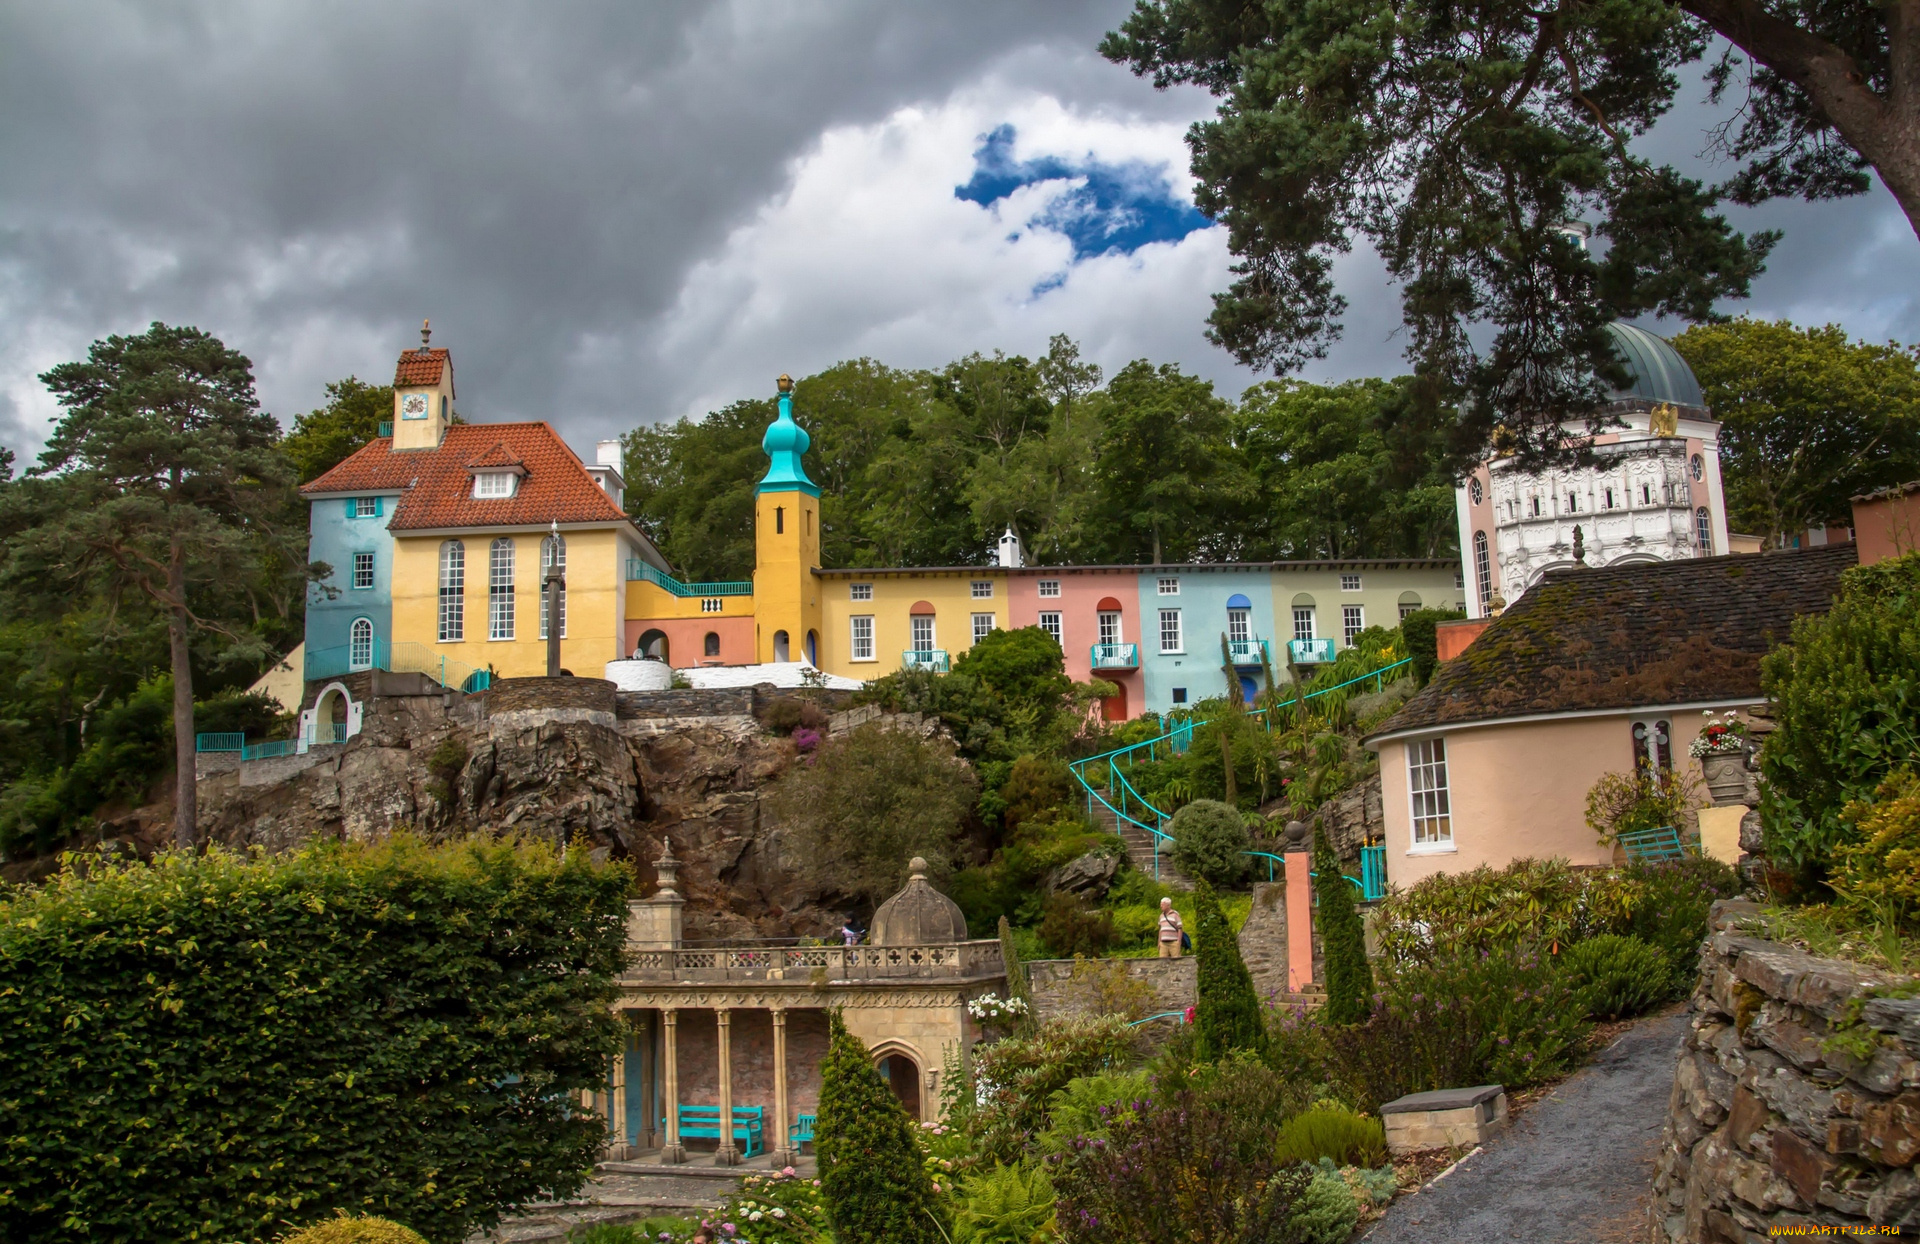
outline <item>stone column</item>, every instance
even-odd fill
[[[660,1104],[665,1117],[665,1141],[661,1154],[662,1163],[682,1163],[686,1161],[686,1151],[681,1141],[677,1111],[679,1100],[679,1088],[677,1054],[677,1009],[663,1009],[661,1013],[663,1024],[663,1046],[664,1102]]]
[[[799,1155],[790,1138],[790,1104],[787,1065],[786,1024],[787,1015],[784,1007],[771,1010],[773,1033],[774,1115],[774,1165],[778,1167],[797,1165]]]
[[[740,1153],[733,1136],[732,1111],[730,1012],[728,1008],[720,1007],[715,1009],[717,1032],[717,1069],[720,1121],[720,1138],[714,1165],[731,1166],[740,1163]]]
[[[612,1134],[609,1149],[609,1160],[623,1160],[630,1156],[628,1133],[626,1079],[627,1048],[632,1040],[631,1028],[626,1022],[624,1013],[618,1013],[621,1019],[623,1032],[622,1049],[614,1056],[610,1084],[610,1109],[608,1115]]]

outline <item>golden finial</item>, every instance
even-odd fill
[[[778,391],[782,393],[790,393],[793,389],[794,383],[790,376],[783,373],[777,380]]]
[[[1671,402],[1661,402],[1654,406],[1650,415],[1650,434],[1656,437],[1672,437],[1677,435],[1678,410]]]

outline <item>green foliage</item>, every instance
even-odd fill
[[[1094,468],[1106,506],[1106,518],[1120,528],[1117,538],[1131,554],[1116,561],[1139,561],[1143,553],[1153,565],[1202,559],[1213,510],[1232,489],[1223,478],[1235,459],[1218,451],[1229,439],[1228,405],[1213,393],[1211,382],[1184,375],[1176,365],[1134,360],[1114,376],[1103,395],[1102,432]]]
[[[1027,1014],[1018,1026],[1023,1030],[1030,1030],[1032,1025],[1032,998],[1027,975],[1007,917],[1003,915],[997,920],[997,935],[1000,942],[1007,983],[1007,995],[1009,999],[1016,999],[1026,1004]]]
[[[1639,1014],[1663,1002],[1673,993],[1673,979],[1666,955],[1638,937],[1604,934],[1576,944],[1563,951],[1561,966],[1574,990],[1593,1019],[1608,1020]]]
[[[1002,701],[1010,715],[1056,712],[1073,685],[1064,672],[1064,657],[1060,647],[1047,632],[1036,625],[1012,630],[997,630],[975,643],[953,662],[954,673],[975,678]]]
[[[7,1238],[22,1243],[71,1239],[75,1222],[99,1240],[256,1239],[342,1211],[388,1215],[443,1244],[494,1224],[507,1207],[579,1188],[605,1138],[605,1122],[578,1107],[577,1091],[600,1088],[621,1037],[610,1007],[624,954],[629,871],[535,844],[477,842],[434,848],[401,835],[380,846],[315,846],[284,856],[162,854],[151,865],[93,866],[0,899],[0,1028],[0,1134],[10,1138],[0,1183]]]
[[[1343,873],[1328,843],[1322,823],[1316,819],[1314,830],[1314,891],[1318,902],[1315,917],[1321,932],[1328,1000],[1324,1012],[1328,1023],[1355,1023],[1365,1018],[1370,1010],[1374,981],[1367,961],[1363,925],[1355,906],[1354,889]]]
[[[1403,285],[1403,309],[1415,375],[1403,414],[1384,421],[1407,438],[1442,437],[1464,463],[1479,458],[1499,425],[1503,440],[1528,465],[1561,450],[1565,419],[1597,412],[1624,377],[1604,325],[1652,311],[1689,320],[1711,320],[1718,299],[1744,296],[1777,234],[1742,238],[1717,211],[1718,194],[1670,166],[1649,164],[1636,142],[1671,105],[1679,66],[1707,52],[1701,21],[1672,4],[1586,11],[1506,5],[1466,20],[1440,3],[1383,13],[1372,4],[1223,6],[1180,0],[1141,0],[1100,51],[1160,85],[1199,84],[1220,98],[1216,117],[1189,132],[1197,204],[1229,229],[1237,280],[1215,300],[1210,333],[1243,364],[1284,373],[1322,355],[1341,329],[1332,258],[1364,236]],[[1829,174],[1794,186],[1818,197],[1866,188],[1849,157],[1820,108],[1803,106],[1761,109],[1733,146],[1780,171],[1776,143]],[[1769,68],[1777,85],[1809,83],[1803,55],[1844,55],[1787,40],[1758,49],[1739,16],[1727,16],[1722,32]],[[1886,41],[1862,4],[1807,20],[1854,50],[1884,57]],[[1559,231],[1571,219],[1594,221],[1609,246],[1590,250]],[[1767,63],[1773,47],[1795,48],[1795,64]],[[1749,195],[1780,185],[1763,177],[1743,184]],[[1885,142],[1880,123],[1852,139]]]
[[[383,1218],[371,1217],[347,1217],[343,1215],[295,1231],[281,1238],[278,1244],[428,1244],[423,1237],[409,1228]]]
[[[1289,1222],[1294,1238],[1302,1244],[1346,1244],[1359,1221],[1360,1207],[1346,1180],[1335,1170],[1317,1169],[1296,1203]]]
[[[829,1050],[821,1068],[821,1087],[816,1127],[816,1148],[822,1196],[837,1244],[937,1244],[946,1233],[940,1216],[945,1212],[923,1168],[911,1125],[898,1099],[881,1078],[863,1044],[846,1030],[837,1010],[831,1013]]]
[[[1129,1072],[1109,1072],[1076,1078],[1050,1096],[1048,1103],[1050,1126],[1038,1139],[1042,1152],[1064,1152],[1075,1137],[1104,1138],[1115,1121],[1133,1116],[1152,1095],[1153,1083],[1148,1071],[1140,1070]]]
[[[1318,1105],[1287,1120],[1280,1130],[1276,1150],[1277,1159],[1283,1163],[1297,1162],[1316,1163],[1325,1158],[1340,1166],[1356,1165],[1375,1168],[1385,1162],[1387,1156],[1383,1124],[1380,1120],[1331,1103]]]
[[[964,1109],[961,1123],[981,1161],[1015,1162],[1047,1127],[1051,1098],[1073,1080],[1119,1069],[1131,1059],[1138,1037],[1119,1017],[1061,1019],[1042,1024],[1033,1032],[974,1049],[973,1072],[979,1096],[977,1102]]]
[[[1260,1003],[1234,937],[1207,882],[1201,881],[1195,889],[1196,924],[1193,934],[1197,959],[1197,1001],[1195,1021],[1198,1054],[1202,1059],[1217,1060],[1234,1050],[1265,1051],[1267,1039]]]
[[[1844,904],[1896,929],[1910,929],[1920,922],[1920,781],[1911,770],[1898,770],[1880,785],[1871,801],[1854,801],[1841,814],[1856,836],[1855,844],[1838,849],[1831,883]]]
[[[986,928],[1008,915],[1028,924],[1041,919],[1048,899],[1042,882],[1051,871],[1093,850],[1117,855],[1124,852],[1124,843],[1072,811],[1055,809],[1024,819],[1019,829],[1010,835],[988,864],[967,868],[954,874],[948,893],[961,907],[971,928]]]
[[[714,1221],[734,1223],[736,1232],[758,1244],[809,1244],[820,1239],[829,1226],[823,1191],[814,1180],[777,1171],[769,1175],[750,1174],[743,1177],[739,1190],[729,1197]]]
[[[1055,1196],[1051,1181],[1040,1167],[1023,1164],[1008,1166],[996,1162],[992,1169],[967,1178],[961,1185],[953,1236],[953,1244],[1030,1244],[1055,1238],[1053,1227]]]
[[[1246,875],[1250,837],[1244,817],[1235,807],[1210,799],[1203,799],[1187,804],[1175,813],[1167,829],[1174,840],[1173,851],[1175,865],[1188,875],[1221,886],[1231,886]]]
[[[326,385],[326,406],[295,417],[293,429],[281,444],[293,466],[300,484],[310,483],[377,437],[380,423],[393,419],[394,394],[391,386],[370,385],[353,376]]]
[[[1856,830],[1842,818],[1848,804],[1869,799],[1894,769],[1920,763],[1920,617],[1920,553],[1910,553],[1874,566],[1845,572],[1839,597],[1829,614],[1796,619],[1791,642],[1762,658],[1762,687],[1772,702],[1776,728],[1761,750],[1761,812],[1770,860],[1795,866],[1812,879],[1825,874],[1835,850],[1856,840]]]
[[[934,875],[942,877],[951,866],[962,820],[973,800],[975,786],[972,771],[956,760],[951,744],[871,723],[820,745],[809,764],[792,767],[775,783],[767,797],[769,809],[792,834],[802,868],[813,881],[827,890],[879,903],[905,883],[907,863],[915,854],[926,858]]]
[[[1071,805],[1073,792],[1072,778],[1065,764],[1057,760],[1026,754],[1014,762],[1000,793],[1005,806],[1001,821],[1008,833],[1016,831],[1022,822],[1040,813]]]
[[[1673,345],[1693,369],[1715,419],[1721,422],[1719,445],[1731,528],[1764,536],[1771,545],[1821,523],[1849,524],[1851,496],[1920,477],[1920,353],[1909,347],[1853,342],[1839,324],[1809,328],[1742,317],[1728,322],[1695,324],[1674,338]]]
[[[1696,780],[1686,771],[1658,775],[1641,769],[1628,773],[1604,773],[1587,793],[1585,820],[1598,836],[1601,845],[1609,845],[1623,833],[1654,828],[1682,827],[1686,813],[1703,805]]]
[[[1597,880],[1603,910],[1619,913],[1603,931],[1633,936],[1659,949],[1665,955],[1675,993],[1684,993],[1698,972],[1700,947],[1706,938],[1711,905],[1717,900],[1737,897],[1743,890],[1738,873],[1730,866],[1709,858],[1691,858],[1686,860],[1641,863],[1604,875]]]
[[[1438,664],[1437,639],[1437,623],[1464,618],[1464,614],[1456,610],[1425,608],[1416,611],[1401,619],[1400,626],[1408,654],[1412,658],[1417,684],[1423,686],[1430,680]]]
[[[1115,939],[1113,922],[1109,913],[1088,907],[1076,896],[1060,893],[1048,897],[1039,931],[1040,939],[1055,956],[1063,958],[1103,955]]]

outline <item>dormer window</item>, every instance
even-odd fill
[[[474,474],[473,497],[477,499],[501,499],[514,497],[517,487],[518,474],[510,471],[481,471]]]

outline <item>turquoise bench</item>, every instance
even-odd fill
[[[809,1113],[801,1113],[797,1117],[799,1121],[789,1127],[790,1145],[797,1150],[800,1145],[813,1142],[815,1138],[814,1131],[817,1115]]]
[[[1630,863],[1684,859],[1686,854],[1677,829],[1672,826],[1624,832],[1618,835],[1618,839]]]
[[[692,1105],[682,1104],[677,1107],[680,1138],[720,1138],[720,1108],[716,1105]],[[750,1158],[764,1151],[762,1107],[735,1106],[733,1110],[733,1138],[741,1147],[742,1156]],[[664,1130],[665,1118],[661,1122]]]

